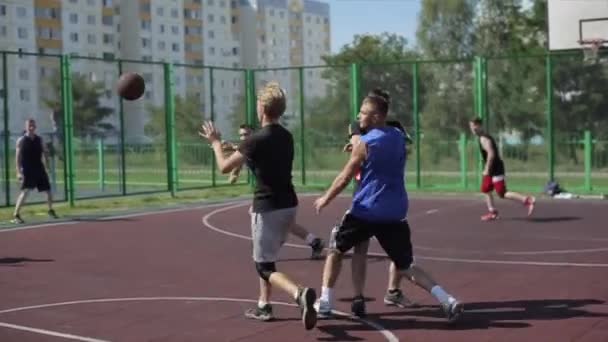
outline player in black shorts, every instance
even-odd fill
[[[36,134],[36,123],[34,119],[29,119],[25,121],[25,133],[17,140],[16,149],[16,169],[17,177],[20,182],[21,192],[17,199],[12,222],[20,224],[25,223],[20,215],[20,211],[30,190],[36,189],[40,192],[46,192],[47,196],[48,210],[48,215],[53,218],[58,218],[53,208],[53,199],[47,169],[46,156],[43,142],[41,137]]]

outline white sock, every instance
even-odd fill
[[[259,300],[258,302],[258,306],[259,308],[263,308],[264,306],[268,304],[268,302],[266,302]]]
[[[313,240],[317,239],[315,238],[317,237],[313,234],[310,233],[306,236],[305,240],[308,245],[312,244]]]
[[[332,290],[331,288],[323,287],[322,288],[320,300],[327,303],[332,304],[332,299],[333,301],[332,294]]]
[[[431,293],[439,302],[443,304],[450,303],[454,302],[455,300],[452,296],[447,293],[438,285],[436,285],[431,289]]]

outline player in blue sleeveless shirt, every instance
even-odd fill
[[[367,132],[353,148],[350,159],[325,194],[316,200],[314,205],[318,213],[333,200],[349,183],[359,170],[361,179],[352,201],[351,207],[333,232],[334,236],[326,260],[323,275],[322,293],[318,304],[318,312],[321,317],[329,316],[333,305],[332,290],[339,274],[343,254],[358,244],[374,236],[394,264],[399,274],[431,293],[440,303],[449,321],[453,321],[459,317],[463,310],[463,305],[442,288],[422,269],[414,264],[409,225],[406,219],[408,208],[408,197],[405,187],[404,177],[406,160],[405,135],[396,128],[386,125],[389,101],[387,92],[376,90],[364,98],[359,115],[359,124]]]

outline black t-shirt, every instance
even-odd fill
[[[505,174],[504,164],[500,156],[498,148],[496,143],[493,137],[488,134],[484,133],[480,135],[480,140],[484,137],[490,140],[491,146],[494,152],[494,157],[493,161],[488,170],[490,176],[500,176]],[[487,161],[487,153],[484,149],[480,142],[479,145],[483,161],[485,164]]]
[[[42,162],[43,148],[42,138],[37,135],[30,137],[26,135],[20,137],[17,143],[21,150],[21,166],[24,173],[38,172],[39,171],[44,170],[44,166]]]
[[[298,205],[298,201],[292,181],[292,167],[294,156],[294,143],[292,135],[289,131],[279,124],[273,124],[262,127],[239,145],[238,151],[245,156],[247,165],[254,174],[256,182],[254,191],[253,212],[261,212],[294,207]]]

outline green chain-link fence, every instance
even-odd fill
[[[288,104],[283,123],[291,129],[296,145],[293,177],[297,185],[328,185],[349,156],[341,150],[347,140],[347,124],[356,119],[361,99],[370,90],[380,86],[391,93],[391,116],[402,122],[415,142],[409,148],[407,183],[409,189],[424,189],[473,191],[479,187],[481,171],[478,143],[468,130],[468,119],[477,116],[483,118],[487,128],[498,140],[500,152],[505,160],[510,188],[538,193],[549,179],[556,179],[568,190],[589,193],[608,193],[608,100],[602,95],[608,84],[608,63],[585,63],[581,52],[527,56],[481,57],[458,60],[428,61],[419,60],[388,64],[363,64],[246,70],[193,65],[21,53],[5,51],[0,53],[2,133],[0,167],[0,197],[4,206],[13,205],[19,188],[15,176],[15,141],[22,133],[24,120],[31,117],[38,121],[38,130],[50,151],[49,170],[56,199],[74,204],[77,199],[168,191],[228,185],[227,177],[217,172],[212,150],[196,135],[202,120],[213,120],[219,124],[224,140],[236,141],[239,124],[247,123],[257,125],[256,91],[268,81],[278,80],[287,92]],[[121,100],[113,89],[120,74],[129,71],[139,72],[146,80],[146,92],[141,100],[131,102]],[[239,183],[251,180],[244,174]]]

